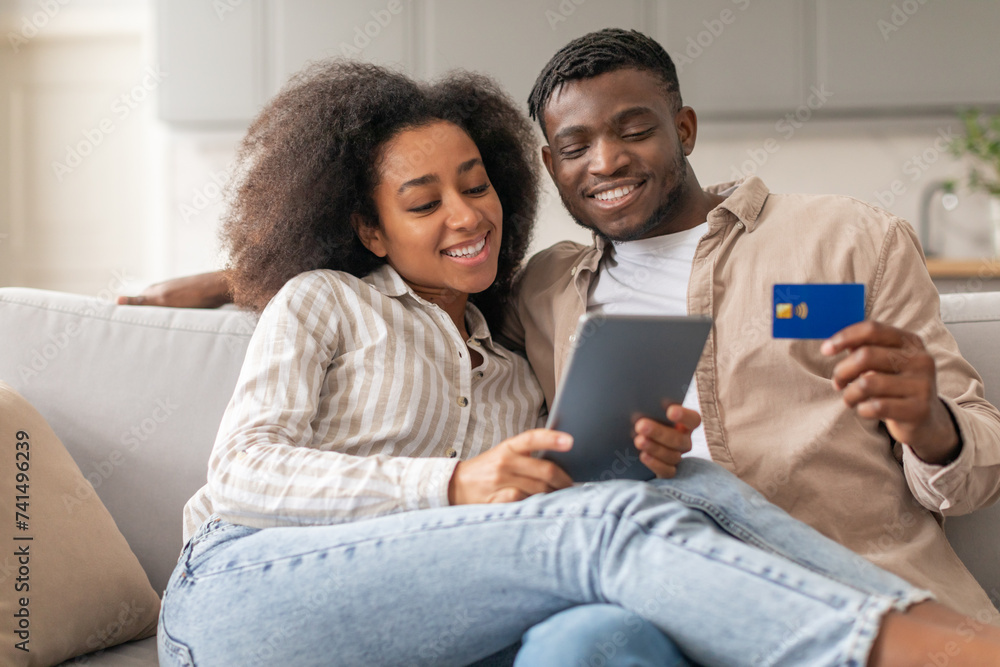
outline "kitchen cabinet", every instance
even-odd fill
[[[159,115],[162,120],[176,123],[207,125],[237,123],[244,124],[254,116],[266,97],[264,87],[263,0],[161,0],[156,7],[159,66],[167,74],[159,90]]]
[[[746,0],[702,0],[696,3],[673,0],[656,4],[655,29],[651,34],[668,50],[676,65],[684,103],[692,107],[703,117],[736,117],[750,113],[793,109],[804,102],[810,85],[814,83],[812,46],[807,36],[811,3],[795,0],[773,0],[767,4]]]
[[[817,79],[834,92],[829,109],[900,111],[918,109],[952,112],[956,106],[1000,104],[1000,2],[976,0],[950,0],[946,3],[926,0],[819,0],[817,6]]]
[[[605,27],[636,28],[658,39],[675,58],[685,102],[695,107],[703,118],[721,120],[806,118],[817,116],[951,113],[956,106],[979,105],[1000,106],[1000,2],[969,0],[768,0],[480,0],[158,0],[157,11],[161,67],[171,75],[161,88],[160,117],[169,122],[243,127],[289,76],[309,60],[341,55],[393,66],[425,79],[457,67],[490,73],[522,106],[540,69],[558,49],[579,35]]]

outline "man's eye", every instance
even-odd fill
[[[639,131],[631,131],[622,135],[626,139],[634,139],[643,138],[650,135],[653,131],[653,127],[648,129]]]
[[[415,207],[408,209],[409,212],[414,213],[425,213],[430,211],[434,209],[439,203],[439,201],[433,201],[421,206]]]
[[[564,148],[560,150],[560,156],[563,158],[572,158],[577,157],[583,153],[586,150],[587,146],[570,146]]]

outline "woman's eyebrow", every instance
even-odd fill
[[[477,157],[466,161],[459,165],[457,172],[458,174],[462,174],[467,172],[477,165],[482,165],[482,160]]]
[[[435,174],[427,174],[416,178],[412,179],[403,183],[397,191],[397,194],[401,194],[406,190],[413,187],[417,187],[439,182],[440,182],[440,178]]]
[[[427,174],[404,182],[397,191],[397,194],[401,194],[406,190],[413,187],[417,187],[440,182],[440,178],[435,174]],[[482,165],[482,159],[477,157],[461,163],[457,169],[458,174],[466,173],[478,165]]]

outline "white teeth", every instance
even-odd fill
[[[482,240],[474,245],[462,248],[456,250],[444,251],[444,254],[454,257],[471,257],[476,255],[484,248],[486,240],[485,236]]]
[[[635,184],[597,193],[594,197],[602,201],[608,201],[621,198],[628,194],[636,188]]]

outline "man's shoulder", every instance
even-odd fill
[[[910,224],[887,211],[873,204],[847,195],[835,194],[785,194],[771,192],[768,197],[761,212],[761,222],[775,231],[781,233],[777,228],[793,224],[801,235],[808,227],[821,236],[831,233],[842,233],[846,230],[863,231],[875,238],[883,237],[897,226]]]
[[[520,279],[522,283],[529,281],[543,280],[547,284],[557,277],[562,276],[571,277],[573,268],[589,253],[595,250],[593,245],[585,245],[571,241],[563,241],[540,251],[531,257],[522,270]]]

